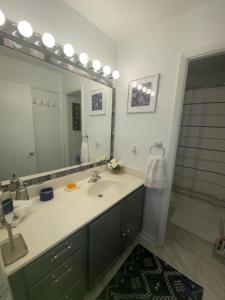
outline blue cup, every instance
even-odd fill
[[[53,199],[54,195],[54,191],[52,187],[48,188],[46,188],[41,190],[40,193],[40,200],[43,201],[48,201],[52,199]]]

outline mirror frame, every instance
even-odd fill
[[[16,51],[46,62],[85,78],[102,84],[112,89],[112,106],[111,129],[110,154],[110,159],[113,159],[114,139],[115,109],[115,102],[116,92],[112,80],[103,76],[101,73],[97,73],[92,70],[81,65],[77,59],[73,60],[61,55],[57,54],[57,51],[63,47],[56,43],[56,49],[53,51],[35,42],[38,38],[40,41],[40,36],[38,33],[34,33],[33,37],[28,40],[22,37],[17,31],[17,25],[11,21],[7,20],[0,32],[0,46],[7,48],[13,49]],[[31,174],[26,176],[20,177],[28,186],[40,184],[47,181],[82,171],[105,164],[108,161],[102,161],[104,162],[88,163],[71,166],[56,170],[53,170],[37,174]],[[11,180],[10,179],[1,181],[1,186],[7,186]]]

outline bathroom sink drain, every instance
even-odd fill
[[[99,193],[98,196],[99,197],[103,197],[103,194]]]

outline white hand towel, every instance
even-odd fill
[[[11,292],[11,291],[8,280],[2,269],[1,265],[0,268],[0,300],[13,300],[13,298]]]
[[[166,172],[166,165],[165,160],[163,157],[159,156],[150,155],[148,159],[148,163],[146,172],[145,177],[145,186],[147,187],[156,189],[161,190],[165,189],[167,187]]]
[[[85,163],[89,161],[89,150],[88,143],[83,141],[81,145],[81,163]]]
[[[22,219],[30,213],[32,208],[33,202],[32,200],[15,200],[14,202],[13,200],[14,211],[14,215],[22,220]]]

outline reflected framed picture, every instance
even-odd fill
[[[99,89],[90,92],[89,107],[89,115],[105,115],[106,111],[105,102],[105,90],[103,89]]]
[[[156,74],[145,78],[137,79],[129,82],[128,103],[127,113],[151,112],[155,112],[156,110],[157,95],[159,78],[159,74]]]

